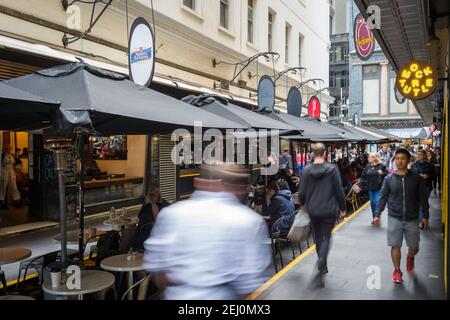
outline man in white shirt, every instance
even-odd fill
[[[236,165],[217,165],[212,166],[202,165],[200,178],[193,180],[196,190],[188,200],[181,201],[161,210],[150,237],[145,243],[145,261],[150,272],[156,272],[158,285],[164,292],[164,299],[192,299],[196,300],[209,299],[242,299],[262,285],[268,278],[268,268],[270,264],[270,241],[266,224],[258,214],[240,202],[247,196],[248,172],[242,168],[236,169]]]

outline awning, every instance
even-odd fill
[[[31,130],[40,129],[51,126],[51,120],[53,116],[55,116],[59,106],[58,102],[48,100],[41,97],[8,85],[3,82],[0,82],[0,129],[5,130],[14,130],[18,131],[23,130]]]
[[[362,128],[371,132],[376,133],[382,136],[384,136],[390,141],[396,141],[400,142],[401,140],[401,138],[392,134],[388,132],[387,131],[372,127],[365,126],[361,126]]]
[[[225,118],[231,120],[244,126],[256,129],[269,129],[288,130],[303,131],[283,121],[272,119],[250,110],[232,104],[225,100],[213,95],[205,94],[201,95],[197,96],[190,95],[182,99],[182,101],[189,103],[203,110]]]
[[[283,138],[295,140],[320,141],[341,141],[345,139],[340,133],[338,129],[328,127],[324,126],[322,121],[313,119],[303,118],[298,117],[284,113],[275,113],[262,113],[267,117],[280,121],[282,121],[298,129],[303,130],[302,135],[283,136]]]
[[[381,135],[377,133],[369,131],[364,128],[360,126],[354,126],[347,124],[345,127],[365,137],[366,137],[366,141],[370,142],[374,142],[378,143],[390,141],[386,135]]]
[[[60,113],[63,125],[81,126],[92,127],[99,133],[117,133],[142,134],[152,132],[165,132],[180,128],[190,128],[199,123],[205,128],[233,128],[244,129],[249,127],[200,109],[151,89],[137,85],[126,79],[123,75],[94,67],[83,62],[77,62],[48,69],[32,74],[6,81],[10,85],[25,90],[49,99],[61,101]]]

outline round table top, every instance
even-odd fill
[[[122,254],[109,257],[101,261],[101,268],[110,271],[118,272],[141,271],[146,269],[146,266],[144,266],[144,259],[143,261],[144,256],[141,252],[135,256],[135,259],[131,261],[127,261],[128,254]]]
[[[0,265],[2,265],[17,262],[25,259],[31,256],[32,252],[30,249],[24,248],[17,248],[11,247],[13,248],[0,248]]]
[[[35,300],[35,299],[29,296],[17,295],[2,295],[4,296],[0,296],[0,300]]]
[[[67,284],[63,284],[59,287],[54,288],[51,284],[51,280],[45,281],[42,286],[43,291],[50,294],[67,296],[70,295],[77,295],[88,294],[101,291],[110,287],[114,284],[115,278],[113,274],[104,271],[92,270],[81,270],[81,289],[71,289],[67,288]]]

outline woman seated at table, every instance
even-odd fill
[[[280,226],[281,236],[284,237],[288,234],[293,222],[295,216],[294,213],[295,210],[291,192],[288,184],[285,180],[279,179],[276,183],[272,182],[268,190],[267,197],[267,201],[263,208],[263,214],[266,216],[270,216],[269,225],[269,233],[271,230],[272,226],[279,218],[283,218],[282,222]]]
[[[141,209],[138,215],[139,221],[136,237],[134,238],[132,247],[138,249],[143,249],[143,243],[150,235],[151,230],[161,209],[171,204],[161,198],[160,191],[158,187],[152,187],[150,190],[148,197],[149,197],[149,202],[142,205]]]

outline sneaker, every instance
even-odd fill
[[[407,256],[406,261],[406,271],[408,272],[412,272],[414,269],[414,261],[415,257],[413,257]]]
[[[402,280],[403,273],[399,270],[394,270],[392,277],[392,281],[399,284],[403,283],[403,278]]]
[[[420,224],[419,222],[419,229],[423,230],[424,228],[422,221]]]

